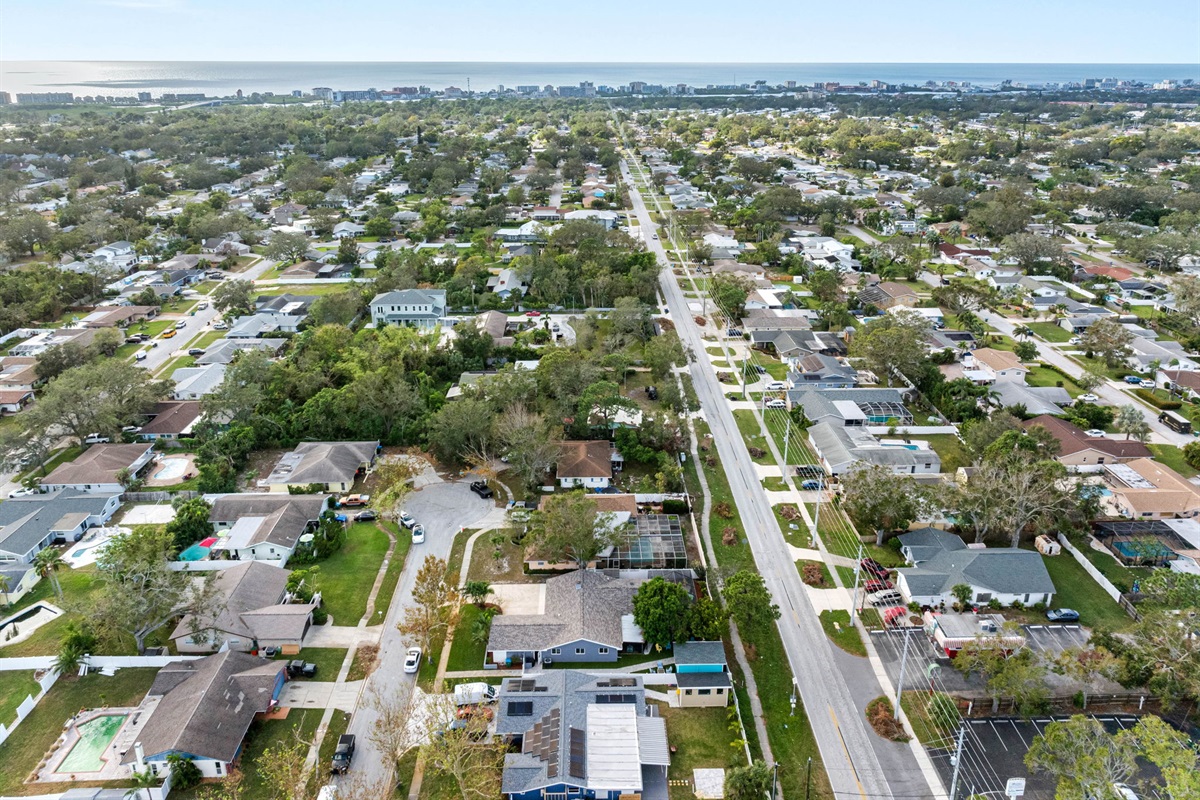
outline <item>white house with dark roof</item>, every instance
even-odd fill
[[[903,533],[899,538],[902,554],[911,566],[898,569],[896,585],[906,603],[915,602],[923,606],[938,606],[955,602],[953,587],[962,584],[971,587],[971,603],[984,605],[994,600],[1005,606],[1018,602],[1027,605],[1039,603],[1051,604],[1056,589],[1044,564],[1042,555],[1036,551],[1013,548],[987,548],[966,544],[959,536],[931,527]]]
[[[322,485],[328,492],[343,492],[351,489],[357,477],[367,473],[374,464],[380,448],[379,441],[365,442],[302,442],[291,451],[283,455],[266,478],[260,481],[258,485],[268,487],[271,492],[288,492],[291,488],[302,489],[315,485]]]
[[[160,669],[142,705],[141,715],[147,714],[133,746],[121,755],[121,763],[135,772],[149,771],[162,776],[169,770],[168,757],[176,753],[188,757],[205,778],[224,778],[241,752],[244,738],[255,718],[275,707],[285,682],[286,661],[265,659],[233,650],[227,650],[204,658],[173,662]]]
[[[300,537],[314,528],[328,507],[328,495],[296,495],[258,492],[252,493],[220,495],[210,498],[212,506],[209,517],[216,532],[226,532],[218,546],[236,560],[256,560],[272,562],[283,567],[298,545]]]
[[[436,330],[442,325],[446,312],[446,291],[439,289],[410,289],[387,292],[376,296],[370,303],[371,319],[376,326],[399,325],[427,330]]]
[[[121,493],[125,488],[121,481],[122,473],[127,470],[130,477],[137,475],[153,457],[153,446],[143,444],[94,444],[72,461],[60,465],[39,482],[44,491],[67,489],[80,492]]]
[[[613,474],[613,447],[606,439],[597,441],[566,441],[561,443],[557,462],[556,475],[559,486],[566,488],[576,488],[599,489],[609,487]]]
[[[105,525],[120,506],[121,493],[86,492],[61,488],[57,490],[0,501],[0,564],[13,563],[29,563],[39,551],[55,543],[76,541],[89,528]]]

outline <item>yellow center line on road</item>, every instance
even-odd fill
[[[832,706],[827,706],[831,720],[837,732],[847,763],[849,763],[860,796],[863,800],[867,800],[867,795],[859,777],[854,764],[851,758],[843,736],[835,713]]]

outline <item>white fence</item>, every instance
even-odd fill
[[[87,666],[93,670],[129,668],[150,667],[162,667],[173,662],[183,660],[193,660],[205,657],[197,655],[130,656],[112,656],[90,655],[85,657]]]
[[[169,568],[175,571],[206,572],[230,569],[246,562],[239,560],[204,560],[187,562],[174,561],[169,563]],[[286,562],[279,560],[260,560],[263,564],[283,568]]]
[[[1072,545],[1063,534],[1059,533],[1057,537],[1059,542],[1075,559],[1097,583],[1114,601],[1121,602],[1122,593],[1087,559],[1085,555]]]
[[[6,741],[8,737],[32,711],[59,677],[57,670],[50,670],[38,680],[39,690],[37,696],[29,695],[17,707],[15,721],[6,725],[0,722],[0,744]]]

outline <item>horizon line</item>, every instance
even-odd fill
[[[595,65],[704,65],[719,64],[761,66],[857,65],[870,66],[915,65],[1047,65],[1070,66],[1160,66],[1200,68],[1200,63],[1187,62],[1099,61],[1082,62],[1074,61],[843,61],[730,61],[723,60],[707,61],[631,61],[597,60],[570,61],[564,60],[520,60],[516,61],[427,59],[413,60],[310,59],[304,60],[270,59],[90,59],[41,58],[37,59],[0,59],[0,70],[5,64],[28,63],[230,63],[343,64],[568,64]]]

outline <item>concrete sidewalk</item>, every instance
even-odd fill
[[[279,700],[279,705],[292,708],[304,709],[311,708],[335,708],[348,711],[355,710],[362,681],[349,682],[289,681],[285,686]]]

